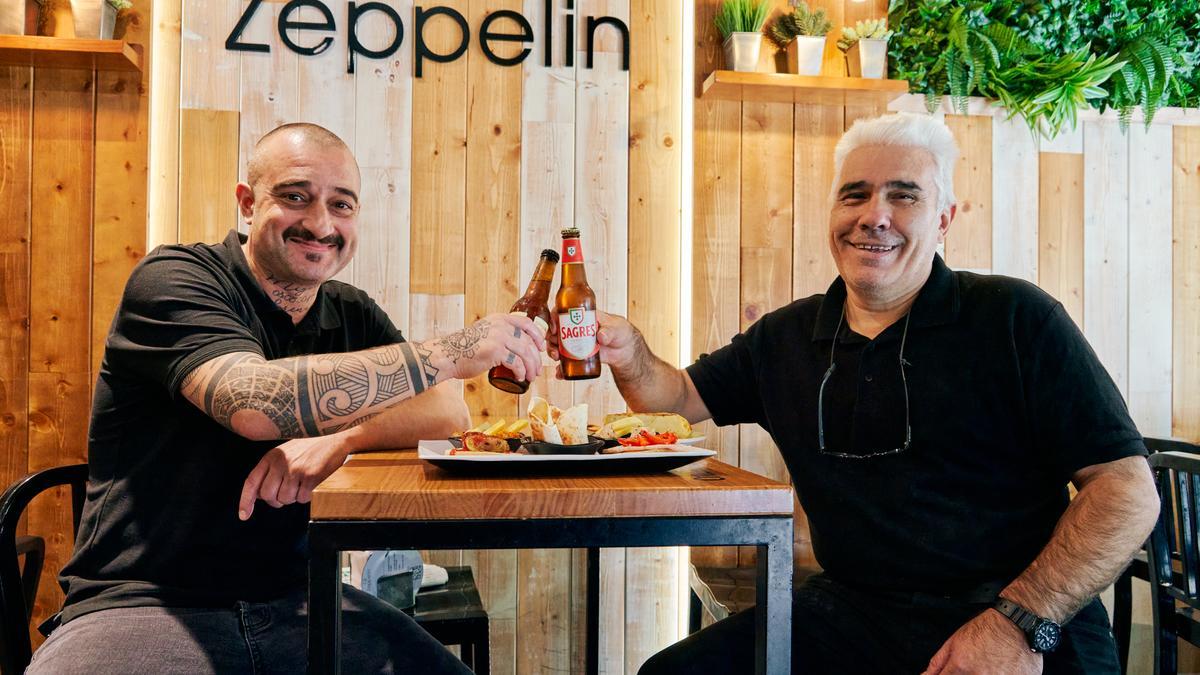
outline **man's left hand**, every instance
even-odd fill
[[[239,518],[244,521],[252,515],[256,500],[260,499],[275,508],[294,503],[308,503],[311,499],[313,489],[343,463],[347,455],[339,434],[320,437],[292,439],[268,451],[250,473],[244,483],[239,503]]]
[[[1043,671],[1043,656],[1030,650],[1025,636],[1011,621],[994,610],[988,609],[964,625],[949,638],[932,658],[923,675],[947,675],[963,673],[977,673],[1025,675],[1037,675]]]

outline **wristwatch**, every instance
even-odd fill
[[[1001,597],[993,604],[993,608],[1013,622],[1025,635],[1031,651],[1038,653],[1045,653],[1053,651],[1060,644],[1061,628],[1059,624],[1051,620],[1041,617],[1019,605]]]

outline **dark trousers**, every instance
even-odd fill
[[[967,602],[919,593],[898,593],[856,590],[817,574],[794,590],[792,659],[793,673],[921,673],[937,650],[962,625],[990,606],[991,602]],[[754,664],[754,608],[716,623],[653,656],[639,671],[640,675],[752,673]],[[1107,614],[1099,599],[1094,599],[1064,627],[1059,649],[1044,658],[1045,675],[1121,673]]]
[[[301,591],[275,601],[255,603],[245,601],[225,609],[146,607],[112,608],[85,614],[59,627],[34,655],[28,675],[91,675],[100,674],[141,675],[304,674],[306,667],[307,625],[306,593]],[[347,673],[374,673],[458,675],[471,673],[462,663],[403,612],[348,585],[343,587],[342,668]]]

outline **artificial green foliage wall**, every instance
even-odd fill
[[[930,95],[932,105],[940,95],[951,95],[962,109],[967,96],[984,96],[998,100],[1032,127],[1051,134],[1073,121],[1077,110],[1087,107],[1120,110],[1122,123],[1127,125],[1132,111],[1140,106],[1148,121],[1161,106],[1195,107],[1200,97],[1200,0],[891,0],[888,24],[896,32],[889,44],[890,78],[909,80],[912,91]]]

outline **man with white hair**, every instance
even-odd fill
[[[1159,506],[1143,443],[1115,386],[1061,305],[1036,287],[1017,279],[950,271],[936,253],[955,216],[952,173],[958,151],[945,124],[926,116],[893,115],[857,122],[836,148],[828,243],[840,274],[825,294],[804,298],[768,314],[722,348],[679,370],[652,355],[637,329],[620,317],[601,314],[600,353],[634,411],[676,411],[694,422],[711,418],[719,424],[759,423],[779,446],[811,525],[814,551],[824,571],[796,587],[793,608],[793,671],[831,673],[1081,673],[1120,672],[1106,613],[1095,596],[1120,573],[1153,527]],[[754,659],[754,609],[718,623],[651,658],[642,673],[750,672]],[[1079,491],[1070,501],[1068,482]]]

